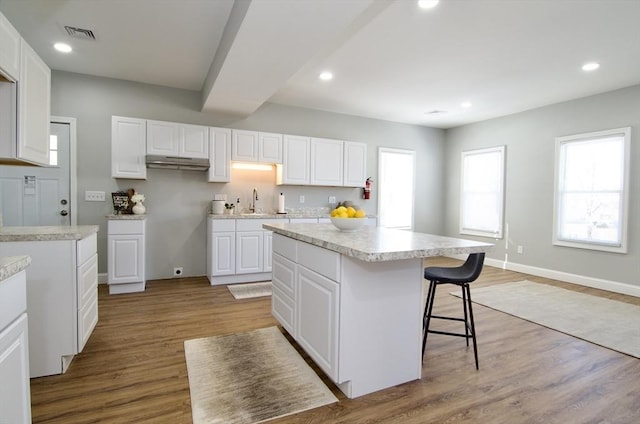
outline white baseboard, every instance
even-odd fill
[[[98,284],[107,284],[108,282],[108,277],[107,273],[98,273]]]
[[[508,270],[557,280],[576,284],[584,286],[637,297],[640,297],[640,285],[635,285],[569,273],[526,265],[489,258],[485,258],[485,265]],[[451,258],[465,260],[467,255],[455,255]]]

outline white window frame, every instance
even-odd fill
[[[409,230],[413,230],[415,221],[415,212],[414,208],[415,202],[416,180],[416,152],[411,150],[398,149],[394,148],[379,147],[378,152],[378,175],[379,181],[378,210],[378,226],[389,228]],[[384,202],[387,197],[385,193],[386,186],[385,181],[385,172],[383,168],[383,164],[382,155],[386,153],[407,155],[411,158],[413,166],[412,181],[412,194],[405,199],[408,205],[392,205],[392,208],[408,207],[411,213],[410,224],[407,226],[389,226],[385,217],[389,214],[394,213],[393,209],[389,210]],[[394,189],[389,187],[392,191]]]
[[[460,203],[459,232],[462,234],[499,239],[503,239],[504,205],[504,195],[505,157],[506,145],[466,151],[461,152],[461,170],[460,193]],[[499,160],[497,172],[496,185],[493,189],[486,193],[495,196],[497,213],[496,226],[492,228],[481,228],[467,222],[465,222],[466,211],[470,206],[466,195],[469,191],[465,185],[467,175],[464,171],[468,168],[465,165],[467,161],[486,155],[493,155],[499,153]],[[476,179],[484,177],[481,175],[474,175],[472,178]]]
[[[628,212],[629,204],[630,146],[631,130],[630,126],[616,129],[559,137],[555,138],[555,167],[554,190],[553,231],[552,241],[553,245],[618,253],[627,253]],[[563,147],[571,143],[586,142],[614,137],[612,136],[622,136],[624,145],[623,150],[624,157],[622,162],[622,184],[618,231],[619,243],[609,243],[598,241],[591,241],[577,238],[573,239],[559,237],[560,231],[561,197],[563,193],[563,180],[564,164]]]

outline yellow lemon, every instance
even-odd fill
[[[340,213],[344,212],[348,211],[346,210],[348,209],[343,206],[339,206],[339,207],[335,209]]]
[[[346,208],[346,212],[349,218],[350,217],[354,217],[355,213],[356,215],[356,210],[352,207],[350,206]]]
[[[364,210],[360,209],[358,209],[355,213],[355,218],[362,218],[366,217],[366,214]]]
[[[336,217],[338,215],[339,211],[337,209],[333,209],[335,210],[332,210],[330,215],[332,216],[330,217]]]
[[[347,218],[349,217],[347,213],[344,211],[342,211],[338,213],[337,217],[340,218]]]

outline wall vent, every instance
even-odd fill
[[[94,40],[96,39],[94,34],[91,30],[74,27],[68,26],[64,27],[67,32],[69,36],[80,39],[87,40]]]

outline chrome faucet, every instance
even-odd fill
[[[256,213],[256,202],[258,199],[259,201],[258,196],[257,188],[254,188],[253,191],[252,196],[252,200],[250,208],[250,210],[252,213]]]

